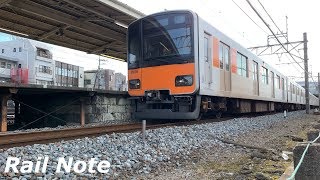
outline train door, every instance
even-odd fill
[[[203,40],[204,46],[204,58],[203,56],[204,61],[203,64],[205,72],[204,77],[204,83],[206,88],[210,88],[210,86],[212,82],[212,62],[211,64],[212,58],[212,43],[210,39],[211,39],[211,35],[207,34],[209,33],[204,33],[204,42]]]
[[[275,90],[274,77],[274,72],[271,71],[271,86],[272,90],[271,88],[272,96],[274,99],[275,97]]]
[[[222,42],[220,42],[219,45],[219,52],[220,70],[220,90],[223,91],[231,91],[231,80],[230,55],[230,47]]]
[[[259,78],[258,74],[259,76],[258,69],[258,63],[254,61],[253,60],[252,68],[253,74],[253,78],[252,76],[253,80],[253,83],[254,95],[259,95]]]

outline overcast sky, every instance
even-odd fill
[[[260,45],[266,45],[267,39],[267,34],[272,34],[252,10],[245,0],[234,0],[258,25],[256,25],[238,8],[232,0],[156,0],[120,0],[125,3],[142,12],[147,15],[161,11],[179,9],[189,9],[194,11],[207,21],[233,39],[241,44],[245,47],[250,47]],[[285,16],[288,16],[289,32],[289,41],[301,41],[303,36],[303,32],[308,32],[309,59],[309,63],[314,76],[320,71],[320,60],[317,59],[317,51],[320,46],[318,42],[320,39],[319,31],[320,32],[319,22],[317,19],[320,15],[319,6],[319,1],[313,0],[306,0],[302,1],[294,0],[260,0],[281,30],[285,31],[286,20]],[[87,55],[86,53],[59,47],[53,45],[54,57],[55,59],[81,65],[85,67],[86,70],[91,69],[97,69],[98,56],[92,55]],[[303,76],[303,71],[298,65],[276,65],[276,64],[294,61],[289,56],[284,54],[280,59],[276,56],[262,56],[261,58],[275,67],[285,74],[291,76]],[[102,67],[114,69],[127,75],[127,67],[126,63],[113,60],[109,60],[103,63]],[[275,32],[277,32],[276,28],[263,10],[257,0],[250,0]],[[303,56],[302,46],[299,46],[301,56]],[[0,41],[4,37],[0,37]],[[96,59],[93,63],[92,59]],[[299,53],[295,52],[296,56]]]

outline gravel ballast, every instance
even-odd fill
[[[47,179],[69,179],[82,177],[87,178],[101,178],[105,179],[112,178],[122,178],[142,176],[165,169],[165,167],[178,167],[184,162],[193,157],[190,155],[200,149],[203,150],[214,151],[213,147],[232,147],[232,145],[226,144],[216,138],[235,138],[242,134],[254,131],[265,129],[278,123],[293,118],[298,118],[303,115],[303,111],[287,112],[288,119],[283,118],[282,113],[251,118],[237,118],[226,121],[186,126],[173,127],[151,130],[147,130],[146,140],[145,144],[142,140],[140,132],[105,135],[93,138],[86,138],[43,145],[44,144],[38,144],[30,146],[11,148],[7,150],[0,150],[0,176],[7,178],[20,179],[24,178],[28,179],[32,178]],[[57,162],[59,157],[72,157],[76,160],[80,160],[88,162],[92,157],[99,161],[106,160],[111,163],[111,168],[107,174],[85,172],[80,174],[72,171],[69,173],[56,173]],[[44,173],[36,173],[24,174],[8,172],[10,173],[4,173],[6,159],[11,156],[21,158],[22,161],[28,160],[34,162],[40,157],[49,156],[47,171]]]

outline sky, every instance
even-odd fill
[[[119,0],[122,2],[142,12],[146,15],[166,10],[185,9],[192,10],[212,25],[245,47],[249,47],[266,45],[267,41],[267,35],[272,34],[250,7],[245,0],[163,0],[159,1],[151,0]],[[317,58],[317,52],[320,47],[318,40],[320,40],[320,28],[319,23],[316,19],[320,16],[320,12],[318,9],[320,6],[320,1],[312,0],[306,0],[302,1],[296,0],[260,0],[260,1],[276,23],[280,29],[284,32],[286,31],[286,16],[288,16],[288,29],[289,41],[302,41],[303,36],[303,32],[307,32],[308,38],[308,45],[309,67],[312,71],[312,75],[315,76],[320,72],[320,62]],[[78,64],[86,69],[97,69],[99,56],[93,55],[89,55],[83,52],[55,46],[51,46],[54,53],[54,59],[71,63]],[[303,77],[303,70],[296,64],[282,64],[293,61],[288,55],[284,54],[280,58],[277,56],[260,56],[260,58],[288,76]],[[108,59],[102,63],[102,68],[109,68],[127,75],[127,67],[126,63]],[[250,0],[254,6],[271,27],[274,32],[278,32],[276,28],[257,0]],[[252,18],[255,23],[250,20],[241,10],[236,4],[237,4]],[[301,56],[303,56],[302,46],[298,47]],[[6,40],[5,36],[0,35],[0,40]],[[92,58],[96,60],[93,64]],[[299,55],[296,51],[294,54]],[[283,43],[285,39],[281,39]],[[296,57],[296,61],[300,61]]]

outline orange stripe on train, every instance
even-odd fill
[[[169,90],[171,94],[189,94],[195,91],[196,76],[195,78],[195,63],[189,63],[187,64],[180,64],[166,65],[134,69],[128,71],[128,79],[140,79],[141,83],[141,88],[136,90],[132,89],[128,91],[131,96],[144,96],[145,91],[150,90]],[[175,87],[175,78],[180,75],[193,75],[193,85],[191,86]]]
[[[213,37],[213,66],[219,68],[220,68],[219,55],[219,39],[218,39],[215,37]]]
[[[231,69],[232,73],[237,73],[237,50],[232,48],[231,49]]]

